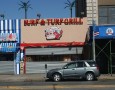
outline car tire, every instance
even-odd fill
[[[89,81],[93,81],[94,79],[94,74],[92,73],[87,73],[86,76],[86,80]]]
[[[59,73],[55,73],[53,76],[53,81],[57,82],[61,81],[61,75]]]

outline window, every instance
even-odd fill
[[[94,62],[89,62],[87,63],[91,66],[89,67],[95,67],[96,65],[96,63]]]
[[[107,17],[99,17],[99,24],[107,24]]]
[[[84,62],[77,62],[77,67],[84,67]]]
[[[68,69],[75,68],[76,68],[76,63],[70,63],[72,64],[68,64],[67,67]]]
[[[115,24],[115,6],[99,6],[99,24]]]
[[[99,15],[103,17],[107,17],[107,8],[105,7],[106,8],[103,7],[99,9]]]

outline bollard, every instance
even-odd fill
[[[45,77],[46,79],[47,71],[47,64],[45,64]]]
[[[47,69],[47,64],[45,64],[45,69]]]

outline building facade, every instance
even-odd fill
[[[1,66],[0,73],[4,74],[2,73],[7,74],[19,74],[19,70],[20,56],[19,57],[20,53],[20,49],[19,51],[20,45],[20,35],[19,37],[20,33],[20,20],[16,19],[17,20],[0,20],[0,68]]]
[[[12,73],[19,74],[20,72],[20,61],[23,61],[22,66],[24,70],[24,73],[33,73],[33,71],[35,71],[34,73],[38,73],[37,69],[37,64],[41,62],[64,61],[68,61],[82,59],[93,59],[92,54],[93,54],[92,45],[93,36],[92,32],[94,31],[96,35],[94,39],[95,41],[95,46],[96,60],[101,68],[100,68],[102,73],[114,73],[114,68],[115,64],[114,57],[114,41],[115,33],[114,35],[115,29],[115,13],[115,1],[113,0],[86,0],[87,4],[87,17],[85,18],[62,18],[40,19],[27,19],[17,20],[19,19],[13,20],[0,20],[0,58],[1,62],[0,67],[2,67],[0,71],[0,73]],[[88,37],[89,30],[91,31],[90,35]],[[32,64],[28,63],[26,62],[32,62]],[[94,25],[93,21],[95,21]],[[89,43],[87,42],[89,39]]]
[[[21,44],[22,52],[21,57],[25,57],[26,55],[26,62],[44,62],[51,61],[49,62],[60,61],[68,61],[80,59],[83,59],[83,48],[86,42],[86,38],[88,30],[87,19],[88,18],[54,18],[50,19],[33,19],[21,20]],[[27,65],[26,65],[27,67],[29,66]]]
[[[114,15],[115,11],[115,1],[113,0],[108,1],[110,0],[86,0],[87,2],[87,11],[88,25],[92,25],[92,21],[94,20],[97,26],[98,25],[113,24],[115,24],[114,17],[115,19],[115,13]]]
[[[96,56],[95,58],[98,63],[100,67],[101,73],[115,73],[115,67],[114,69],[115,64],[114,57],[114,47],[113,47],[115,39],[114,41],[115,34],[114,36],[115,24],[115,2],[114,0],[108,1],[110,0],[87,0],[87,12],[88,24],[93,27],[90,28],[92,36],[91,36],[93,39],[93,30],[94,32],[95,48],[95,52]],[[92,22],[95,21],[95,23]]]

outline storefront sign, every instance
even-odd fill
[[[37,26],[38,24],[43,25],[47,25],[45,24],[50,25],[62,25],[63,22],[65,25],[82,25],[83,23],[83,18],[59,18],[57,19],[36,19],[24,20],[24,26]]]
[[[98,35],[95,35],[95,38],[98,39],[108,39],[106,38],[110,39],[113,38],[111,39],[115,38],[115,26],[111,25],[104,25],[102,26],[96,26],[95,33]]]
[[[25,49],[23,50],[26,50],[26,47],[43,47],[41,48],[56,46],[56,47],[61,46],[61,47],[70,46],[68,47],[73,46],[81,46],[85,44],[84,42],[86,38],[86,35],[88,30],[87,17],[83,17],[85,18],[62,18],[54,19],[56,18],[48,19],[42,19],[44,18],[38,19],[22,19],[21,22],[21,33],[20,31],[21,35],[21,43],[20,47],[24,47]]]
[[[61,37],[63,32],[61,28],[55,26],[53,27],[47,28],[45,31],[45,35],[46,39],[51,40],[56,40],[61,38],[59,37]]]
[[[10,33],[12,34],[6,33],[2,34],[0,34],[0,41],[17,41],[17,37],[15,33]]]

